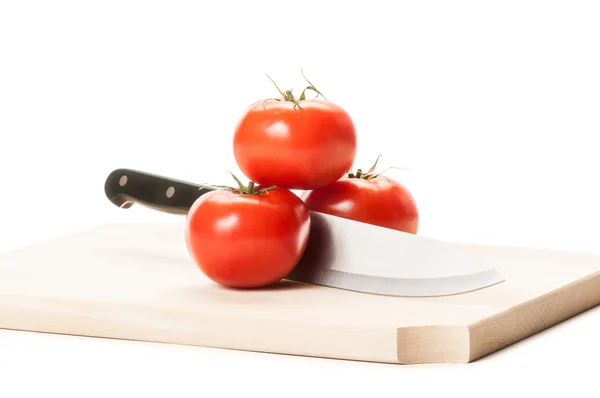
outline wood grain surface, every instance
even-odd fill
[[[0,328],[246,350],[297,355],[404,364],[470,362],[517,342],[600,303],[600,256],[594,254],[453,243],[491,262],[505,277],[505,282],[485,289],[447,297],[405,298],[374,295],[285,281],[273,287],[253,290],[237,290],[221,287],[208,280],[190,260],[184,245],[182,224],[111,224],[99,226],[0,255]]]

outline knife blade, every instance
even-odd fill
[[[372,294],[413,297],[426,297],[459,294],[491,286],[503,282],[504,278],[495,268],[485,261],[450,244],[437,240],[417,235],[347,219],[311,210],[311,229],[307,247],[302,258],[286,279],[294,281]],[[166,213],[185,215],[193,204],[203,195],[216,189],[209,185],[196,184],[134,169],[120,168],[111,172],[105,182],[105,195],[115,205],[122,208],[130,208],[134,203]]]

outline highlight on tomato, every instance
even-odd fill
[[[297,265],[307,246],[310,227],[310,217],[307,207],[301,199],[289,190],[275,186],[263,187],[255,184],[251,180],[246,187],[234,176],[239,188],[226,187],[207,193],[199,197],[189,210],[186,221],[185,236],[188,252],[201,271],[211,280],[221,285],[236,288],[254,288],[275,284],[285,277]]]
[[[331,184],[308,192],[303,198],[309,210],[320,212],[357,221],[397,230],[417,235],[419,223],[419,212],[414,198],[407,188],[396,180],[375,172],[380,156],[374,164],[365,174],[360,168],[354,174],[351,169],[346,176]]]
[[[307,190],[314,189],[327,185],[341,178],[351,167],[355,159],[357,144],[357,138],[354,124],[350,116],[343,108],[327,99],[301,72],[308,84],[297,99],[291,90],[282,91],[273,80],[267,75],[280,94],[279,98],[262,99],[249,106],[236,125],[233,140],[233,150],[235,159],[241,171],[252,180],[265,186],[274,185],[289,189]],[[316,93],[316,98],[306,99],[307,90]]]

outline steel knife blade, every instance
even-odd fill
[[[489,263],[448,243],[426,237],[355,221],[323,213],[311,211],[311,230],[308,244],[302,259],[286,278],[293,281],[373,294],[413,297],[426,297],[459,294],[491,286],[503,282],[505,278]],[[197,199],[216,188],[209,185],[196,184],[138,170],[121,168],[111,172],[105,181],[105,195],[115,205],[125,209],[137,204],[162,212],[185,215]]]

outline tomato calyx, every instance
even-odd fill
[[[382,155],[379,155],[375,162],[367,172],[363,172],[362,168],[357,169],[356,173],[353,173],[352,168],[348,171],[347,176],[349,178],[354,178],[368,180],[366,181],[376,178],[384,173],[388,170],[392,168],[409,170],[405,168],[393,167],[389,167],[379,173],[375,173],[375,170],[380,159]]]
[[[276,188],[277,188],[275,185],[264,188],[258,189],[258,188],[253,181],[249,181],[248,185],[246,187],[231,171],[230,173],[237,184],[238,188],[227,186],[216,186],[222,189],[228,190],[236,194],[249,195],[260,195]]]
[[[284,101],[294,102],[294,109],[299,108],[297,109],[303,110],[299,102],[306,100],[306,91],[310,90],[318,94],[313,100],[318,98],[320,96],[327,100],[323,94],[307,79],[303,72],[303,69],[300,70],[302,75],[309,85],[303,89],[302,93],[298,99],[296,99],[291,89],[282,91],[272,78],[268,75],[266,75],[271,81],[275,86]],[[266,102],[272,100],[281,101],[281,98],[268,98],[263,103],[263,107]]]
[[[361,168],[357,169],[356,173],[352,173],[352,167],[348,172],[348,178],[353,178],[369,180],[376,178],[379,174],[375,174],[374,172],[380,159],[381,155],[379,155],[376,160],[374,164],[372,166],[365,174]]]

